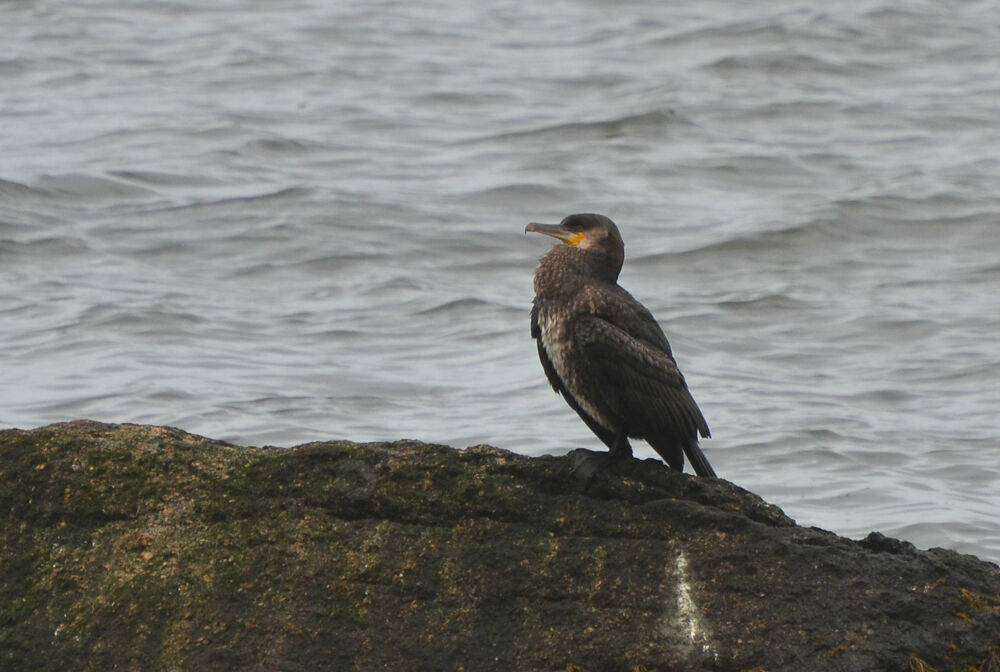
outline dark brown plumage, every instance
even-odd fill
[[[716,476],[714,471],[698,445],[698,437],[710,437],[709,429],[678,368],[665,335],[649,311],[616,283],[624,261],[624,245],[617,227],[611,219],[598,214],[577,214],[566,217],[559,225],[529,224],[524,231],[552,236],[563,242],[542,256],[534,276],[535,297],[531,314],[531,334],[536,340],[540,359],[548,381],[610,450],[607,459],[611,460],[632,455],[629,437],[645,439],[672,468],[683,470],[685,454],[698,476]]]

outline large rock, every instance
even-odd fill
[[[845,670],[1000,670],[1000,569],[995,565],[944,550],[922,551],[876,534],[860,542],[797,526],[778,509],[726,481],[698,479],[671,471],[656,461],[632,461],[598,477],[584,493],[570,476],[570,458],[531,458],[484,446],[463,450],[409,441],[376,444],[314,443],[291,449],[243,448],[166,428],[77,421],[33,430],[0,432],[0,670],[621,670]]]

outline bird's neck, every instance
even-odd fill
[[[535,273],[535,288],[537,294],[573,294],[585,284],[600,282],[615,286],[622,266],[622,259],[612,259],[599,251],[582,249],[561,245],[553,248],[541,258]]]

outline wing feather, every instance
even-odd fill
[[[696,442],[698,434],[708,438],[710,429],[688,389],[684,378],[670,354],[634,337],[623,329],[600,317],[588,316],[579,319],[575,333],[577,344],[589,365],[597,388],[603,393],[609,406],[618,410],[626,423],[629,436],[645,439],[651,443],[676,443],[678,447],[689,442]]]

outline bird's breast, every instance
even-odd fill
[[[547,310],[543,307],[539,311],[538,319],[540,343],[569,396],[592,418],[603,426],[613,430],[614,425],[601,405],[599,390],[591,389],[586,383],[587,375],[585,358],[578,351],[573,330],[574,324],[571,315],[555,310]]]

